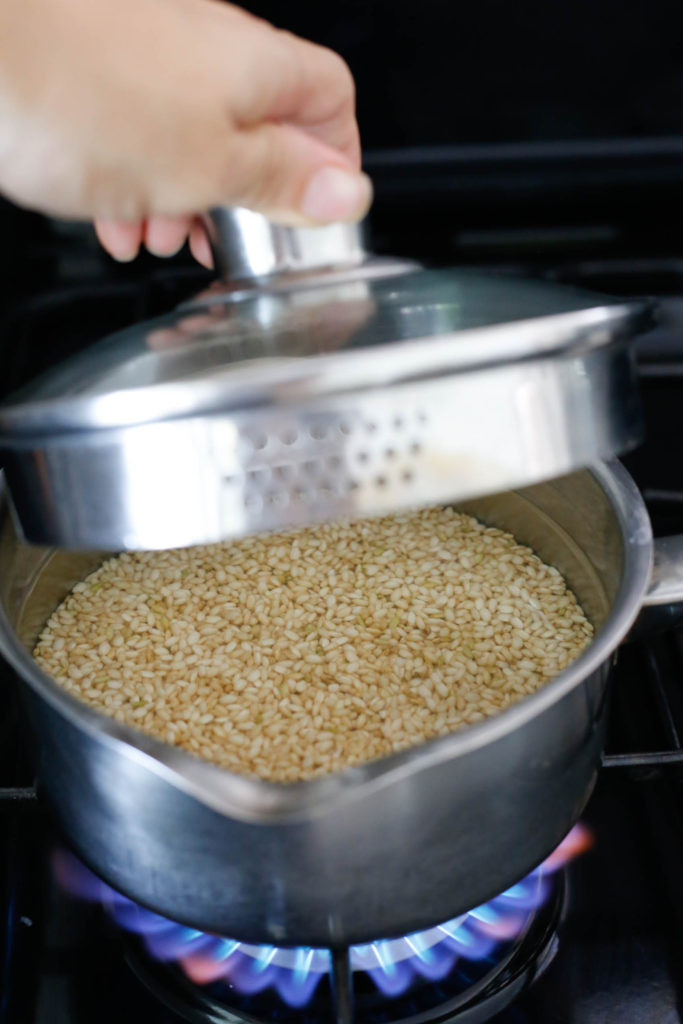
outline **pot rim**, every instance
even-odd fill
[[[3,609],[0,605],[0,651],[32,691],[76,727],[147,769],[216,812],[255,824],[289,823],[332,812],[340,805],[419,772],[497,741],[542,713],[605,663],[628,632],[640,610],[651,577],[653,561],[653,539],[650,521],[642,496],[627,471],[616,460],[588,468],[611,501],[624,545],[624,570],[612,608],[602,628],[580,656],[542,688],[494,716],[444,736],[436,737],[417,746],[319,778],[291,783],[278,783],[236,774],[110,718],[73,698],[40,668],[20,642]],[[0,473],[0,517],[9,513],[5,479]]]

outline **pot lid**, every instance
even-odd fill
[[[415,505],[468,498],[551,477],[623,451],[638,439],[639,417],[633,370],[625,342],[643,321],[642,307],[533,281],[453,270],[426,270],[408,262],[367,258],[354,228],[280,229],[245,211],[225,211],[211,222],[232,277],[169,315],[117,333],[32,382],[0,406],[0,441],[10,492],[27,539],[73,547],[156,548],[198,543],[345,516],[382,513]]]

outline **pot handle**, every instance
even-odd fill
[[[649,586],[644,598],[640,612],[627,637],[628,641],[636,640],[672,627],[683,621],[683,534],[656,539],[654,543],[654,562]]]
[[[219,207],[211,210],[204,218],[217,269],[224,280],[245,281],[281,274],[304,273],[324,268],[350,266],[362,263],[366,257],[361,225],[354,223],[338,223],[317,227],[294,227],[275,224],[260,214],[243,208]]]

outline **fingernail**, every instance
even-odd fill
[[[194,225],[190,235],[190,248],[193,256],[198,262],[208,269],[214,269],[213,255],[206,235],[204,229],[199,225]]]
[[[179,252],[185,241],[168,243],[165,238],[156,238],[153,233],[148,233],[145,240],[145,247],[151,255],[163,258],[175,256]]]
[[[129,262],[135,259],[139,251],[142,235],[142,223],[138,221],[127,222],[118,220],[110,220],[99,218],[94,221],[96,234],[100,243],[112,258],[119,262]]]
[[[135,260],[139,252],[139,247],[134,250],[126,250],[114,251],[110,250],[110,254],[115,261],[122,263],[127,263]]]
[[[337,167],[326,167],[317,171],[310,180],[303,194],[300,209],[304,216],[312,220],[327,223],[338,221],[351,221],[361,219],[369,208],[372,198],[372,186],[369,178],[361,173],[353,173]]]
[[[105,246],[110,256],[118,262],[126,263],[131,262],[137,257],[140,247],[140,243],[130,239],[121,234],[113,235],[107,239]]]
[[[151,218],[147,223],[145,234],[145,245],[148,251],[154,255],[161,257],[169,257],[177,254],[185,243],[190,226],[189,218],[173,218],[156,216]]]

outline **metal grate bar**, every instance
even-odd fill
[[[683,679],[683,634],[680,630],[672,631],[635,645],[625,651],[616,670],[615,688],[618,701],[614,711],[621,711],[613,721],[620,724],[616,752],[603,755],[602,763],[604,768],[663,768],[667,766],[683,765],[683,704],[680,683]]]
[[[659,662],[651,648],[647,647],[645,653],[648,675],[659,714],[669,745],[676,751],[681,751],[681,743],[672,708],[665,687]]]
[[[647,503],[659,503],[664,505],[671,504],[680,516],[681,506],[683,506],[683,492],[652,488],[647,488],[643,490],[643,497]]]
[[[683,764],[683,750],[674,750],[672,751],[659,751],[629,754],[604,755],[602,759],[602,768],[622,768],[656,766],[660,766],[672,764]]]
[[[37,794],[35,786],[29,786],[25,787],[0,787],[0,807],[4,804],[12,805],[20,802],[27,803],[37,801]]]
[[[352,974],[349,950],[345,948],[331,950],[331,986],[333,1009],[332,1021],[336,1024],[353,1024],[354,1016],[354,999]]]
[[[626,698],[622,697],[622,723],[628,723],[626,733],[618,742],[617,751],[625,741],[637,749],[631,753],[611,753],[603,756],[603,766],[607,768],[664,767],[670,765],[683,765],[683,704],[680,691],[683,680],[683,632],[679,629],[638,644],[637,649],[622,660],[622,671],[626,670],[626,677],[614,680],[616,687],[627,682]],[[683,530],[683,490],[652,487],[642,490],[653,521],[656,535]]]

